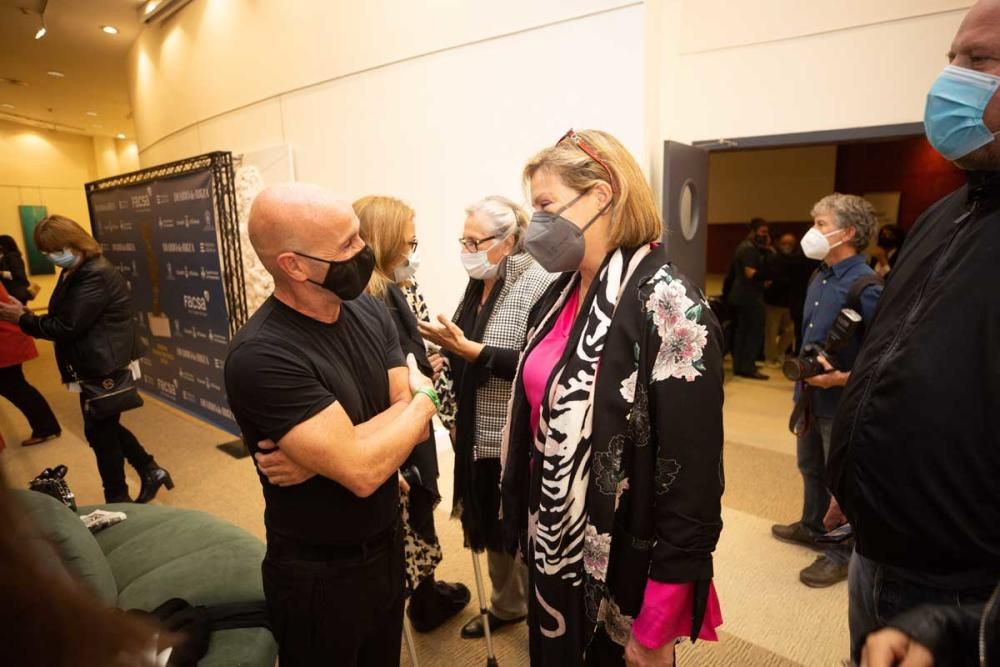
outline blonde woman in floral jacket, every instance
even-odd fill
[[[662,228],[648,184],[634,159],[614,137],[599,131],[570,132],[554,146],[538,153],[523,170],[535,211],[526,234],[526,250],[548,271],[562,274],[533,310],[527,343],[516,376],[503,452],[502,510],[507,548],[522,553],[529,569],[529,639],[532,665],[673,665],[674,643],[682,637],[713,639],[722,616],[712,583],[712,555],[721,531],[723,371],[720,328],[702,294],[668,263],[665,248],[658,243]]]

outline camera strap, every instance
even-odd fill
[[[789,422],[789,428],[790,432],[797,436],[805,434],[811,426],[812,418],[811,401],[814,387],[803,382],[801,392],[791,414]]]

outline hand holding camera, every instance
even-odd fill
[[[795,381],[804,381],[808,384],[820,388],[827,388],[845,385],[849,377],[849,373],[836,370],[833,362],[838,354],[851,342],[862,323],[862,316],[852,309],[844,308],[839,313],[830,331],[826,341],[821,345],[812,344],[804,346],[799,357],[785,362],[783,372],[786,378]]]

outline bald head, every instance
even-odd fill
[[[267,188],[255,198],[249,215],[248,232],[251,243],[262,263],[275,279],[276,283],[285,281],[285,273],[279,266],[278,258],[284,253],[298,252],[332,260],[339,259],[345,246],[349,246],[353,237],[357,234],[358,223],[350,201],[316,185],[290,183]]]
[[[1000,76],[1000,0],[979,0],[970,10],[964,18],[952,43],[948,57],[951,64],[989,74]],[[994,141],[955,162],[962,169],[979,169],[996,170],[1000,169],[1000,143]],[[1000,131],[1000,96],[994,95],[987,106],[983,115],[984,124],[993,132]]]

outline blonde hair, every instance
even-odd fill
[[[42,252],[58,252],[68,247],[81,253],[85,259],[91,259],[102,255],[102,250],[98,242],[77,223],[71,219],[60,215],[52,215],[43,219],[34,229],[33,236],[36,247]]]
[[[662,222],[654,200],[652,191],[638,164],[625,147],[613,135],[597,130],[583,130],[575,133],[607,167],[594,159],[571,139],[565,139],[554,146],[543,149],[527,162],[523,171],[523,178],[526,185],[538,170],[547,170],[560,177],[567,186],[580,193],[585,192],[601,181],[612,187],[611,221],[607,239],[613,248],[635,248],[660,239],[662,234]]]
[[[412,220],[415,214],[414,210],[399,199],[383,196],[367,196],[353,202],[353,208],[360,221],[360,235],[375,255],[375,266],[366,291],[373,296],[382,300],[387,300],[388,286],[395,281],[390,274],[390,269],[404,253],[409,240],[405,236],[406,223]]]
[[[498,240],[514,235],[514,252],[520,252],[524,233],[530,220],[529,216],[523,208],[508,198],[498,195],[491,195],[468,206],[465,210],[467,216],[480,216],[488,223],[491,235],[495,235]]]

